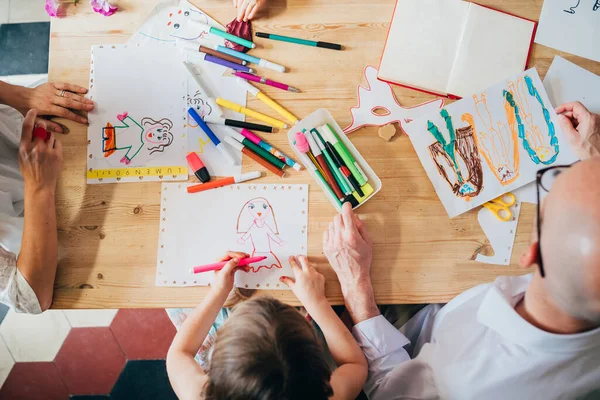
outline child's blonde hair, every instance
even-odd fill
[[[310,324],[296,309],[273,298],[259,297],[240,304],[235,308],[231,316],[219,330],[214,345],[208,371],[209,380],[205,389],[205,399],[250,400],[281,400],[308,399],[312,400],[327,399],[333,394],[330,384],[331,372],[325,357],[326,351],[317,339],[316,333]]]

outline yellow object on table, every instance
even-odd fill
[[[500,220],[505,222],[509,221],[512,217],[512,213],[510,209],[516,202],[516,198],[513,193],[509,192],[503,195],[498,197],[494,199],[489,202],[483,204],[483,208],[484,207],[488,209]]]
[[[216,99],[217,104],[221,106],[254,118],[281,129],[286,129],[288,125],[284,123],[284,122],[268,116],[264,114],[252,110],[242,106],[236,103],[220,98]]]

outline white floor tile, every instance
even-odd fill
[[[9,17],[10,0],[0,0],[0,24],[8,23]]]
[[[4,342],[0,338],[0,387],[2,386],[9,374],[12,368],[15,363],[9,351]]]
[[[50,21],[50,17],[45,10],[45,0],[10,0],[9,23],[41,22]]]
[[[51,310],[39,315],[20,314],[10,311],[0,326],[0,335],[4,341],[10,352],[16,362],[45,361],[53,361],[63,342],[71,329],[71,327],[66,317],[62,311],[55,310]]]
[[[63,312],[66,316],[70,324],[73,328],[86,327],[108,327],[112,322],[118,310],[114,309],[102,309],[100,310],[63,310]]]

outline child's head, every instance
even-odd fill
[[[249,400],[258,399],[264,400],[327,399],[333,394],[330,384],[331,371],[324,356],[326,351],[317,340],[316,333],[306,319],[294,308],[272,298],[261,297],[238,304],[232,315],[219,330],[213,349],[208,372],[209,380],[205,389],[205,399]]]

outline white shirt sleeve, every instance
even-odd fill
[[[18,312],[33,314],[40,314],[42,311],[39,302],[35,293],[29,284],[17,268],[17,261],[15,253],[7,252],[0,246],[0,302],[4,303]]]

